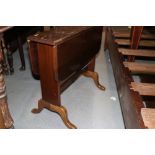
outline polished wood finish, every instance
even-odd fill
[[[57,57],[56,59],[57,54],[56,47],[54,47],[44,44],[38,44],[38,56],[39,72],[41,81],[42,99],[46,101],[47,102],[51,103],[55,105],[60,106],[60,83],[58,82],[57,71]]]
[[[155,64],[142,63],[136,62],[123,62],[124,66],[128,68],[131,72],[137,74],[135,73],[142,74],[150,74],[155,75]]]
[[[141,83],[131,82],[131,89],[138,92],[140,95],[145,96],[155,96],[155,84],[147,83]]]
[[[39,106],[44,106],[50,110],[54,109],[50,105],[57,107],[59,115],[62,117],[65,115],[65,117],[67,116],[66,112],[61,112],[61,101],[60,96],[61,92],[65,90],[82,72],[89,71],[93,71],[95,63],[95,56],[98,52],[100,47],[102,31],[102,27],[88,27],[82,26],[84,27],[56,27],[48,31],[41,32],[29,37],[28,39],[30,58],[32,69],[32,73],[40,76],[41,83],[42,97],[42,101]],[[67,127],[73,128],[76,126],[68,125],[67,120],[62,118],[65,123]],[[50,106],[45,105],[44,103],[48,103]],[[37,111],[41,111],[39,107]],[[36,113],[36,110],[32,111]]]
[[[7,101],[6,92],[6,87],[4,77],[2,70],[1,62],[3,59],[2,49],[1,45],[3,44],[0,44],[0,128],[11,128],[13,125],[13,120],[10,114]],[[3,37],[3,33],[7,30],[11,28],[9,27],[0,27],[0,42],[1,42]]]
[[[118,51],[123,55],[125,55],[130,56],[128,55],[134,56],[149,57],[155,57],[155,50],[150,50],[136,49],[131,49],[119,48]]]

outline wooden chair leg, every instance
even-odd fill
[[[20,70],[22,71],[26,69],[25,62],[24,54],[23,50],[22,41],[21,43],[21,38],[19,35],[17,39],[18,43],[18,48],[21,62],[21,65]]]
[[[9,67],[10,74],[13,74],[14,73],[13,60],[13,55],[11,54],[13,54],[11,50],[10,49],[10,45],[7,45],[7,56]]]

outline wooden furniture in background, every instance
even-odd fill
[[[102,27],[74,27],[70,26],[68,27],[56,27],[53,29],[43,32],[38,33],[28,38],[29,50],[30,58],[32,69],[33,74],[40,76],[41,84],[42,95],[42,99],[38,103],[38,108],[32,110],[33,113],[37,113],[46,108],[59,114],[67,127],[70,128],[76,128],[76,126],[70,122],[67,116],[67,110],[61,105],[61,101],[60,96],[61,92],[65,90],[71,83],[75,81],[80,74],[90,77],[94,79],[95,83],[101,90],[105,90],[105,87],[101,86],[98,81],[98,74],[94,70],[95,61],[95,57],[99,50],[101,42],[102,31]]]
[[[26,41],[28,36],[33,34],[37,32],[37,31],[41,31],[43,28],[39,26],[13,26],[12,28],[4,32],[4,43],[3,54],[5,49],[5,65],[7,69],[5,69],[3,70],[7,73],[5,74],[12,74],[14,73],[13,60],[13,54],[17,49],[19,54],[21,62],[21,67],[19,69],[22,71],[26,69],[25,60],[24,56],[23,45]]]
[[[2,66],[1,63],[3,60],[2,48],[1,45],[3,44],[0,44],[0,128],[11,128],[13,125],[13,120],[10,114],[7,101],[6,90],[5,82],[4,77],[2,70]],[[2,26],[0,28],[0,42],[4,41],[3,40],[3,33],[12,27]]]
[[[148,33],[148,35],[145,26],[142,34],[143,27],[135,27],[130,30],[126,27],[118,28],[120,27],[108,27],[107,36],[107,43],[108,41],[107,47],[109,51],[110,56],[115,78],[122,110],[125,126],[127,128],[153,128],[155,123],[155,118],[154,109],[150,110],[150,108],[154,108],[155,102],[155,72],[154,67],[155,69],[154,59],[155,55],[154,51],[155,45],[155,35]],[[138,77],[139,81],[135,80],[134,76]]]
[[[107,43],[107,47],[106,47],[109,51],[109,53],[111,61],[115,79],[118,93],[119,98],[123,116],[125,127],[126,128],[145,128],[142,118],[138,116],[140,116],[140,109],[145,106],[141,103],[141,99],[140,96],[130,89],[129,85],[132,80],[132,78],[127,76],[128,74],[128,72],[123,65],[123,59],[118,51],[118,47],[119,47],[115,40],[118,38],[116,37],[115,36],[115,29],[117,29],[117,33],[120,30],[120,32],[123,31],[123,32],[127,30],[130,36],[130,30],[127,29],[129,28],[119,27],[108,27],[107,33],[106,35]],[[119,29],[124,28],[125,29],[121,30]]]

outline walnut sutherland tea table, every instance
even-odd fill
[[[45,108],[54,112],[58,113],[62,119],[65,125],[69,128],[78,128],[70,122],[67,115],[67,111],[65,107],[61,105],[61,101],[60,96],[61,92],[65,90],[69,85],[75,81],[80,74],[84,75],[84,76],[93,78],[94,81],[97,87],[102,90],[105,90],[105,87],[99,84],[98,78],[98,74],[94,71],[95,61],[95,57],[98,52],[100,48],[102,33],[102,27],[92,26],[59,26],[51,29],[47,31],[37,33],[29,37],[28,36],[29,51],[32,73],[35,75],[39,75],[41,84],[42,98],[38,102],[38,108],[32,110],[33,113],[39,113]]]

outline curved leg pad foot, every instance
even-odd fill
[[[90,71],[86,71],[81,74],[87,77],[89,77],[93,79],[96,85],[99,89],[104,91],[106,88],[102,85],[99,83],[99,80],[98,73]]]
[[[37,109],[33,109],[32,112],[34,113],[38,113],[42,111],[44,107],[45,108],[46,108],[51,111],[58,113],[66,126],[71,129],[76,129],[77,127],[69,121],[67,111],[65,107],[61,106],[57,106],[49,103],[43,100],[39,100],[38,104],[38,108]]]
[[[31,110],[31,112],[37,114],[35,113],[40,113],[43,109],[44,107],[40,101],[38,103],[38,108],[35,108]]]

